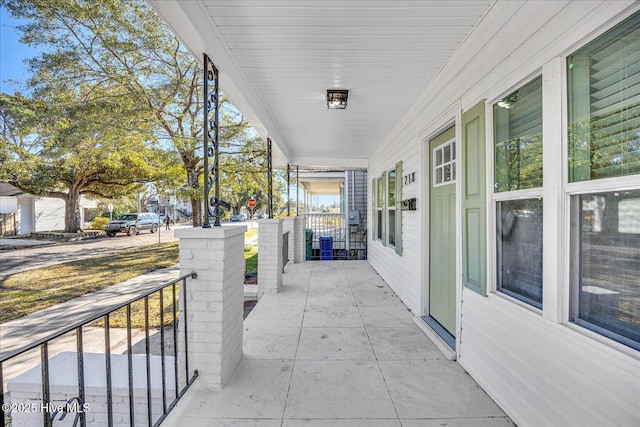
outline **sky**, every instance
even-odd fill
[[[17,90],[24,91],[18,86],[6,80],[16,80],[21,82],[25,81],[28,73],[24,60],[32,57],[37,54],[37,50],[19,42],[19,33],[13,28],[21,22],[12,18],[6,9],[0,7],[0,92],[13,94]]]

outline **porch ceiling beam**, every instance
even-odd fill
[[[364,158],[348,158],[326,157],[309,157],[295,156],[291,158],[291,164],[295,164],[301,167],[332,167],[346,169],[368,169],[368,159]]]

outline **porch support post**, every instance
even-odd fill
[[[297,216],[300,214],[299,203],[300,205],[299,190],[299,166],[296,166],[296,214]]]
[[[302,218],[294,217],[284,217],[283,220],[283,234],[289,232],[288,237],[288,258],[289,262],[300,262],[296,260],[296,243],[298,240],[300,231],[296,228],[297,220],[302,220]],[[304,232],[304,229],[301,230]]]
[[[287,164],[287,216],[290,216],[291,209],[290,190],[290,164]]]
[[[294,224],[293,243],[293,258],[289,258],[295,263],[300,263],[306,261],[305,252],[306,248],[305,223],[305,218],[302,216],[298,216],[293,219]]]
[[[267,173],[268,177],[268,218],[273,218],[273,186],[272,177],[273,169],[272,162],[272,142],[270,138],[267,138],[267,161],[268,169]]]
[[[282,286],[282,277],[283,261],[282,257],[283,231],[283,220],[270,218],[259,221],[259,231],[258,266],[258,296],[267,293],[275,293],[279,292]]]
[[[176,229],[175,234],[179,240],[180,275],[196,273],[197,278],[188,280],[185,288],[180,289],[181,308],[187,301],[188,313],[186,319],[180,319],[180,323],[186,320],[188,327],[188,360],[190,369],[199,371],[199,380],[208,387],[217,389],[225,386],[242,357],[243,327],[244,238],[245,226]],[[184,332],[181,332],[180,341],[181,345],[178,354],[179,359],[184,361]]]
[[[210,228],[209,216],[214,216],[214,226],[220,226],[220,215],[218,203],[220,199],[219,192],[219,146],[218,142],[219,126],[219,83],[218,70],[209,58],[207,54],[204,54],[204,76],[203,80],[204,92],[204,123],[203,158],[205,178],[204,183],[204,209],[203,228]],[[209,166],[209,157],[212,157],[212,164]],[[214,196],[211,197],[212,186],[214,190]]]

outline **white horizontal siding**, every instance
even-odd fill
[[[414,238],[421,234],[421,206],[415,211],[401,211],[402,217],[402,229],[403,249],[402,256],[397,255],[393,247],[382,245],[380,241],[369,241],[368,250],[368,258],[371,264],[387,283],[392,284],[393,289],[399,297],[411,310],[415,314],[421,314],[421,272],[419,267],[422,263],[421,240]],[[417,140],[406,143],[388,146],[377,162],[370,165],[369,170],[369,181],[394,168],[398,161],[403,161],[403,175],[415,172],[415,182],[408,185],[403,185],[402,194],[402,199],[416,198],[420,200],[421,183],[420,146]],[[368,228],[373,231],[373,223],[370,215]],[[372,189],[369,187],[369,200],[372,200]]]
[[[422,190],[427,180],[421,174],[428,166],[421,163],[421,147],[424,138],[438,126],[453,118],[443,116],[458,101],[464,111],[483,99],[494,100],[540,73],[542,66],[556,57],[570,53],[639,7],[639,3],[630,1],[549,1],[545,2],[503,1],[496,3],[481,23],[420,96],[411,109],[379,145],[369,161],[370,180],[390,168],[399,160],[405,161],[403,173],[416,171],[416,184],[403,187],[403,198],[417,197],[418,211],[403,214],[404,256],[400,257],[377,241],[369,242],[369,262],[415,313],[420,311],[423,278],[421,268],[427,236],[422,218],[429,210]],[[604,425],[640,426],[640,355],[615,344],[608,345],[607,340],[594,338],[580,328],[555,322],[496,294],[486,298],[465,290],[458,332],[460,340],[460,362],[519,425],[583,425],[587,426]]]
[[[514,419],[518,425],[607,426],[637,426],[640,421],[640,360],[587,337],[569,326],[555,323],[498,295],[482,297],[471,291],[463,290],[463,303],[462,330],[460,341],[459,361],[485,389]]]

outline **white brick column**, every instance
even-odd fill
[[[276,293],[280,291],[282,284],[282,271],[283,267],[282,252],[283,219],[264,219],[259,222],[258,272],[258,292],[259,296],[265,293]]]
[[[199,373],[199,381],[213,388],[223,387],[228,381],[242,357],[244,286],[244,234],[246,226],[198,228],[175,229],[175,234],[179,239],[180,265],[180,275],[196,272],[198,278],[187,280],[186,293],[181,289],[180,298],[187,300],[187,310],[189,365],[190,372],[197,369]],[[181,335],[179,357],[184,362],[184,341]]]
[[[295,217],[284,217],[283,220],[283,234],[289,232],[288,251],[288,258],[289,262],[294,262],[295,249],[294,247],[295,233],[295,229],[294,224]]]
[[[306,247],[305,224],[305,218],[301,216],[294,218],[294,232],[293,237],[294,256],[289,260],[296,263],[300,263],[306,261]]]

